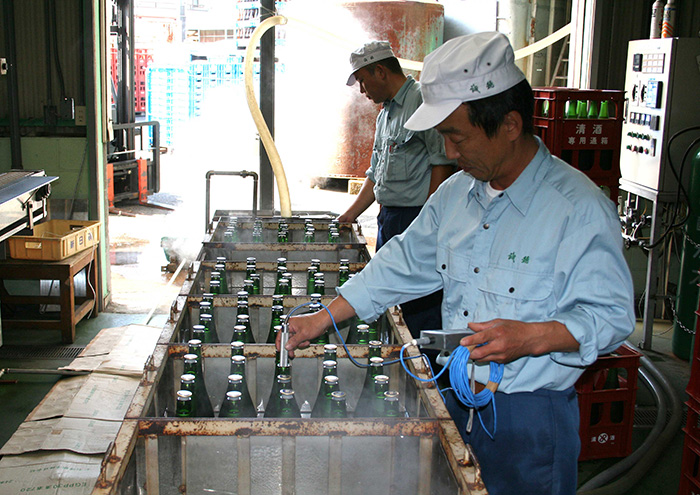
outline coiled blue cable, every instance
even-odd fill
[[[423,354],[407,358],[409,359],[424,358],[430,368],[433,378],[424,379],[413,374],[408,368],[405,362],[404,351],[411,344],[406,344],[401,347],[399,359],[382,363],[386,366],[400,362],[402,366],[409,376],[421,382],[435,382],[453,363],[455,368],[450,371],[450,383],[457,398],[467,407],[475,409],[482,427],[488,436],[493,440],[497,427],[497,418],[494,394],[488,387],[476,394],[472,391],[469,383],[468,364],[470,352],[466,346],[458,346],[450,355],[447,362],[441,371],[436,375],[434,374],[428,358]],[[328,314],[338,337],[352,363],[359,367],[369,367],[369,364],[362,364],[355,360],[350,353],[333,316],[328,307],[323,304],[319,303]],[[490,368],[489,381],[498,384],[503,380],[504,365],[490,361]],[[492,404],[494,419],[493,432],[492,434],[484,424],[479,409]],[[306,302],[295,307],[288,313],[288,318],[299,309],[312,303]],[[437,389],[445,401],[443,390]]]

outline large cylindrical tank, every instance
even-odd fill
[[[422,61],[426,55],[443,43],[444,7],[434,1],[384,0],[386,1],[360,1],[346,2],[342,4],[365,29],[370,39],[388,40],[397,57],[413,60]],[[335,155],[328,164],[327,177],[363,177],[369,165],[374,138],[375,122],[380,106],[373,103],[360,93],[357,83],[351,89],[352,95],[345,106]]]

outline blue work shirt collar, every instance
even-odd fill
[[[405,100],[408,93],[410,87],[417,83],[410,74],[406,76],[406,80],[395,96],[390,100],[384,102],[382,107],[386,108],[391,105],[392,102],[394,102],[400,106],[403,106]]]
[[[514,182],[507,188],[503,191],[506,196],[520,213],[524,216],[528,210],[540,183],[546,174],[547,168],[545,159],[549,153],[547,149],[539,137],[535,136],[538,146],[538,151],[531,161]],[[486,197],[485,186],[486,182],[475,180],[474,187],[471,189],[470,194],[476,194],[479,202],[484,205],[483,199]]]

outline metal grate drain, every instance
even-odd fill
[[[37,346],[19,345],[4,345],[0,347],[0,359],[74,359],[86,347],[76,346],[60,346],[42,345]]]
[[[658,411],[656,407],[648,406],[644,406],[642,407],[636,407],[634,413],[634,424],[635,428],[646,429],[651,429],[654,425]],[[687,421],[687,408],[684,404],[683,408],[682,425],[685,425]],[[671,417],[671,413],[667,409],[666,419],[667,423]]]

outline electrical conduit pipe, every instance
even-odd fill
[[[283,25],[287,23],[287,19],[282,16],[274,16],[266,19],[254,30],[248,44],[245,57],[244,74],[246,97],[250,111],[271,164],[272,169],[276,179],[280,201],[280,211],[282,217],[291,217],[291,205],[288,185],[285,172],[278,152],[268,127],[264,120],[256,99],[253,84],[253,64],[255,48],[263,34],[269,29],[277,25]]]

